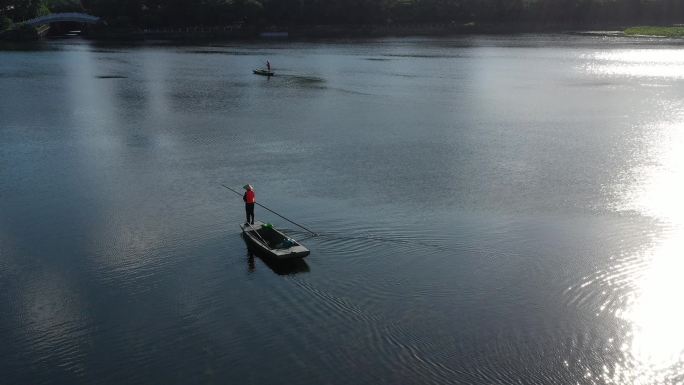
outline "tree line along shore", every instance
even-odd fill
[[[101,17],[105,23],[97,32],[102,35],[130,34],[187,35],[197,34],[244,37],[266,32],[287,31],[294,36],[313,36],[407,34],[538,32],[589,29],[622,30],[628,35],[645,35],[675,37],[684,36],[684,29],[677,24],[684,23],[684,0],[54,0],[53,0],[0,0],[0,31],[14,29],[24,20],[51,13],[66,12],[82,12]]]

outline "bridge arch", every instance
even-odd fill
[[[71,12],[67,13],[56,13],[43,16],[31,19],[23,22],[22,24],[32,26],[36,26],[60,22],[68,22],[92,24],[97,24],[102,22],[101,18],[91,15],[83,13]]]

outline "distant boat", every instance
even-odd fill
[[[254,68],[253,73],[257,75],[268,76],[268,77],[273,76],[276,74],[272,71],[264,69],[255,69]]]
[[[243,232],[243,236],[249,247],[256,252],[260,252],[264,255],[276,259],[289,259],[306,257],[310,252],[308,249],[270,225],[256,220],[252,225],[246,223],[239,225]]]

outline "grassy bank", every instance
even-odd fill
[[[684,37],[684,27],[678,26],[667,27],[657,26],[639,26],[625,29],[624,33],[631,36],[640,35],[644,36],[679,37]]]

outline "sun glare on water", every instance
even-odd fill
[[[637,289],[626,308],[615,314],[631,326],[627,329],[627,337],[621,348],[623,359],[615,365],[614,371],[605,373],[603,377],[607,384],[676,384],[675,378],[681,379],[684,372],[684,309],[681,305],[681,293],[684,293],[684,281],[681,277],[684,272],[684,261],[681,254],[684,249],[684,233],[678,231],[660,243],[644,257],[650,258],[650,264],[636,285]]]
[[[639,156],[618,193],[618,210],[653,219],[662,226],[648,243],[627,263],[613,267],[612,279],[629,282],[621,307],[612,311],[624,327],[617,332],[620,343],[620,358],[604,367],[603,373],[593,377],[601,383],[614,384],[684,384],[684,104],[678,101],[677,95],[644,92],[638,87],[649,84],[650,80],[667,79],[666,85],[677,87],[677,81],[684,78],[684,49],[639,49],[600,52],[590,56],[584,70],[592,76],[636,79],[633,97],[644,97],[644,102],[654,106],[650,122],[634,122],[641,125],[639,144]]]
[[[662,124],[653,131],[653,136],[647,142],[650,161],[636,170],[638,180],[625,195],[626,209],[638,212],[642,215],[657,219],[666,229],[643,254],[644,266],[634,277],[635,281],[631,287],[637,288],[630,296],[626,307],[616,312],[616,316],[630,324],[626,341],[621,348],[625,360],[616,366],[614,372],[604,377],[607,383],[626,384],[674,384],[684,380],[684,271],[684,121]],[[674,110],[671,115],[678,115]]]
[[[589,62],[588,71],[600,75],[606,75],[636,77],[645,77],[679,79],[684,78],[684,50],[674,49],[639,49],[637,50],[616,50],[604,52],[599,52],[591,56]]]

